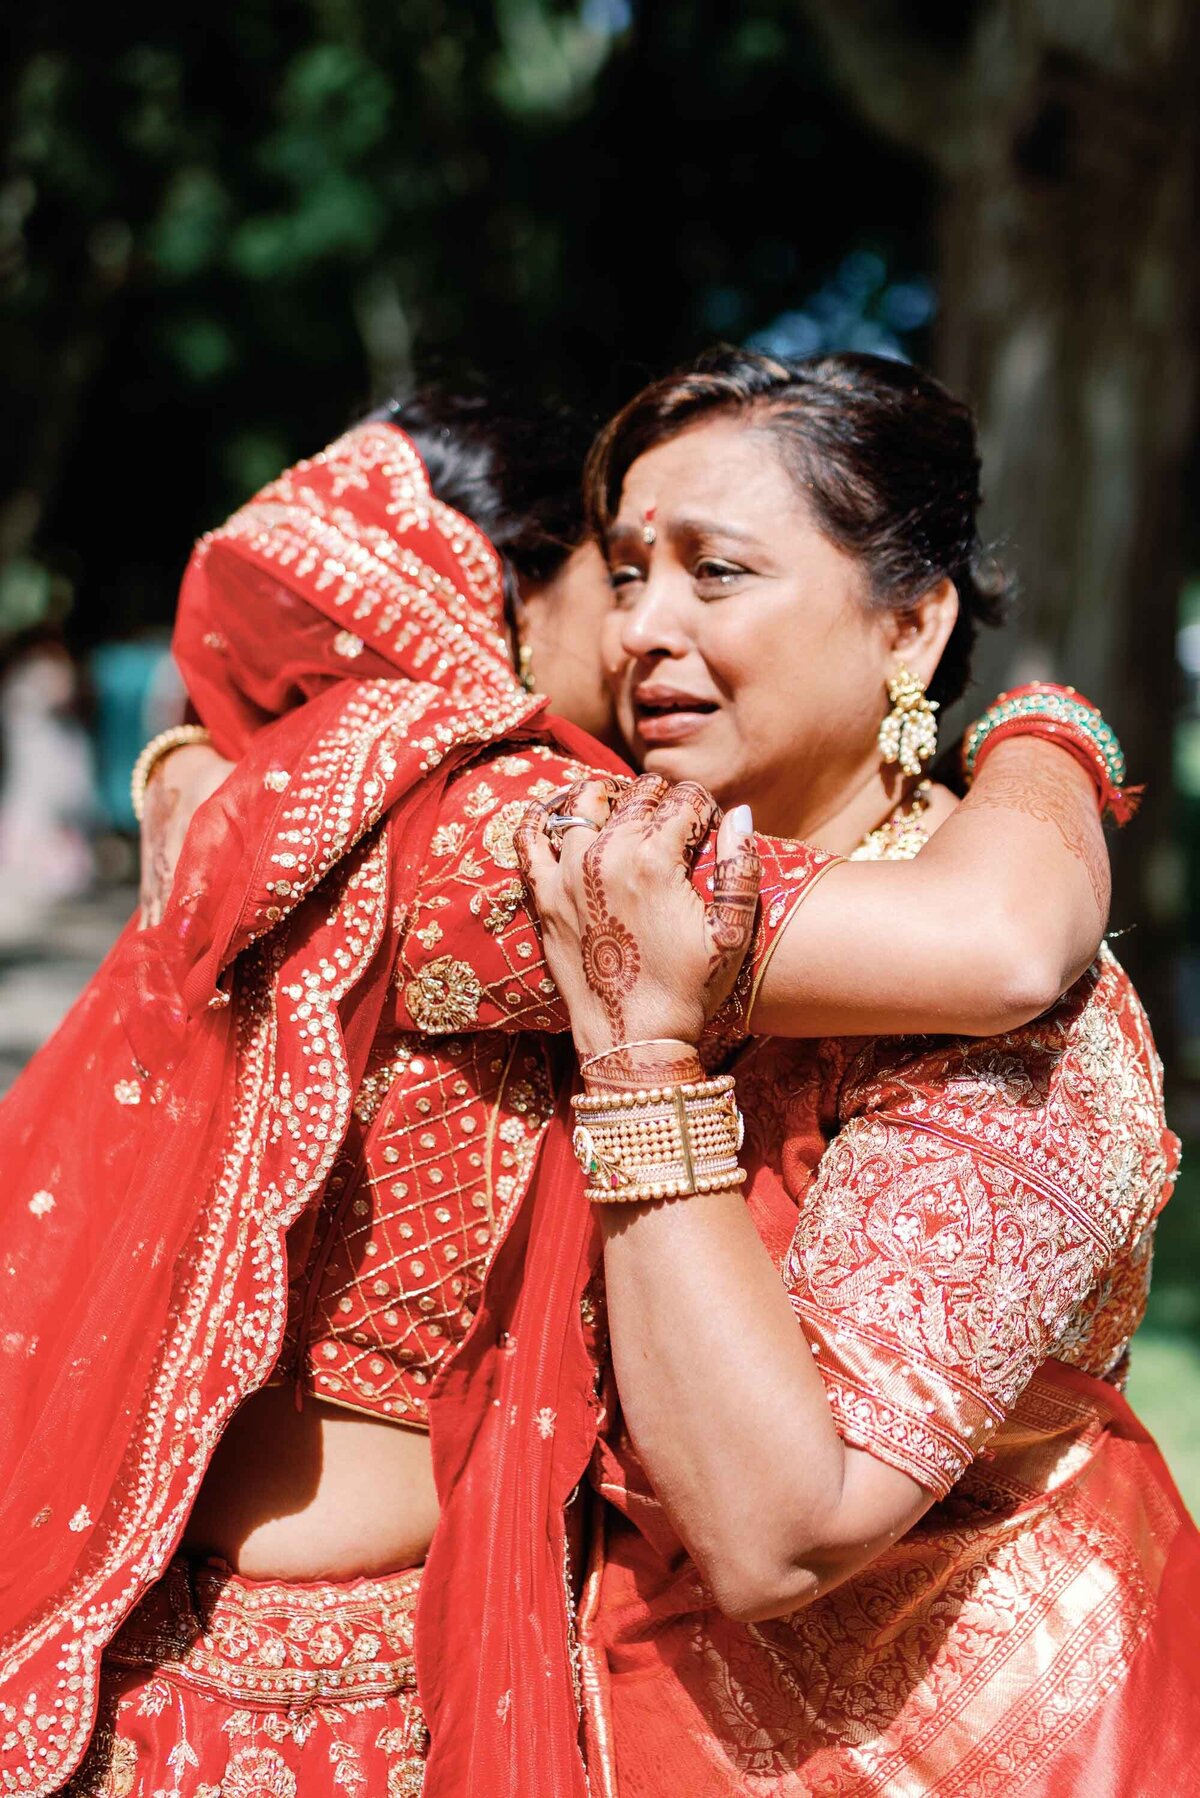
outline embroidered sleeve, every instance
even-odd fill
[[[568,1031],[569,1018],[545,963],[535,914],[520,875],[513,836],[530,799],[543,799],[584,776],[587,770],[545,744],[484,758],[448,785],[430,848],[429,870],[405,934],[396,977],[400,1027],[438,1034],[474,1029]],[[745,1020],[758,978],[785,923],[815,877],[833,858],[806,846],[763,839],[764,885],[755,942],[734,991],[706,1032],[705,1052],[711,1060],[745,1036]],[[711,894],[715,849],[712,838],[698,856],[694,877],[699,890]]]
[[[702,1058],[711,1069],[748,1038],[750,1013],[767,967],[783,931],[818,878],[840,858],[802,842],[759,836],[757,841],[764,868],[754,940],[727,999],[709,1021],[701,1045]],[[707,894],[712,891],[712,852],[708,846],[699,867]]]
[[[395,978],[399,1028],[446,1035],[475,1029],[566,1031],[570,1022],[544,960],[535,914],[519,870],[514,834],[530,801],[542,799],[586,776],[587,769],[546,744],[521,744],[519,751],[485,756],[448,784],[431,842],[427,869],[403,938]]]
[[[1106,955],[1049,1016],[1006,1038],[919,1046],[879,1042],[857,1058],[843,1088],[839,1131],[821,1159],[784,1266],[789,1293],[821,1368],[840,1434],[941,1495],[980,1452],[1041,1363],[1064,1341],[1099,1283],[1136,1240],[1169,1191],[1175,1152],[1163,1119],[1160,1072],[1140,1006],[1116,963]]]

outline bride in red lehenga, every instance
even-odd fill
[[[462,1381],[527,1380],[526,1344],[492,1333],[497,1310],[522,1297],[528,1248],[560,1301],[587,1268],[587,1228],[573,1258],[554,1255],[525,1196],[536,1164],[543,1191],[585,1223],[557,1109],[568,1069],[548,1036],[566,1025],[521,889],[512,834],[527,804],[616,759],[522,688],[513,671],[499,557],[475,525],[436,497],[410,437],[374,421],[286,475],[197,548],[182,593],[176,650],[198,713],[236,769],[195,819],[162,922],[125,933],[67,1022],[23,1077],[4,1108],[6,1309],[0,1416],[10,1474],[0,1510],[4,1546],[0,1785],[44,1795],[75,1774],[77,1792],[257,1793],[567,1791],[581,1775],[574,1739],[561,1506],[579,1477],[581,1442],[540,1402],[519,1442],[490,1400],[465,1432]],[[1102,904],[1079,849],[1097,844],[1089,782],[1059,749],[1025,741],[999,748],[931,854],[906,869],[853,868],[799,844],[765,844],[764,918],[744,980],[713,1027],[712,1047],[740,1038],[748,983],[778,1029],[997,1028],[1041,1009],[1095,941]],[[534,1753],[530,1781],[472,1785],[466,1769],[512,1686],[490,1689],[513,1655],[533,1697],[508,1734]],[[426,1430],[433,1422],[440,1497],[486,1505],[493,1520],[454,1567],[419,1571],[435,1518]],[[534,1528],[464,1594],[460,1578],[496,1532],[492,1458],[501,1419],[514,1471],[498,1511]],[[524,615],[537,666],[564,667],[562,622],[540,629],[532,602]],[[435,1704],[430,1766],[412,1659],[418,1592],[422,1696]],[[873,825],[897,809],[887,781],[871,794]],[[481,1308],[484,1274],[503,1244],[502,1276]],[[591,1365],[562,1401],[588,1407]],[[711,837],[694,872],[699,889],[714,870]],[[588,662],[586,610],[580,610],[575,662]],[[957,950],[977,930],[973,964]]]

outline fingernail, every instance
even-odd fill
[[[743,804],[734,808],[730,815],[730,824],[732,829],[740,835],[747,836],[752,835],[754,830],[751,808]]]

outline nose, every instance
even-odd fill
[[[624,655],[632,661],[682,656],[688,651],[689,643],[681,610],[669,580],[656,580],[652,578],[645,583],[637,600],[621,612],[621,644]]]

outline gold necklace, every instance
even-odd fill
[[[897,807],[882,824],[868,832],[847,859],[858,861],[904,860],[913,858],[928,842],[928,833],[923,820],[930,803],[931,782],[924,780],[915,789],[910,804],[905,808]]]

